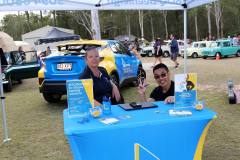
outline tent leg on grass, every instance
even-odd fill
[[[1,101],[2,109],[3,121],[4,125],[5,137],[4,142],[11,140],[9,137],[8,139],[7,128],[6,120],[5,113],[4,98],[5,98],[4,95],[3,91],[2,76],[2,71],[1,74],[0,81],[1,89],[0,87],[1,95]],[[0,57],[0,67],[1,65],[1,55]]]
[[[186,51],[187,47],[187,8],[184,8],[184,74],[188,73],[187,72],[187,54],[186,56],[187,49]]]

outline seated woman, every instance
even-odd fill
[[[99,54],[95,49],[91,49],[86,51],[85,56],[86,67],[82,72],[79,77],[79,79],[92,79],[93,81],[94,104],[94,106],[102,106],[103,97],[111,98],[111,101],[112,105],[122,103],[124,103],[124,101],[120,94],[118,89],[116,85],[111,81],[105,68],[101,67],[98,66],[100,62],[100,59]]]

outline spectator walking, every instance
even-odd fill
[[[140,55],[140,52],[141,48],[139,46],[139,42],[138,38],[135,38],[134,43],[137,47],[137,49],[136,49],[139,55]]]
[[[238,46],[238,43],[237,34],[234,34],[233,42],[233,46]]]
[[[129,49],[129,45],[127,40],[125,40],[123,44],[127,49]]]
[[[170,48],[171,48],[171,60],[175,63],[175,67],[172,69],[178,69],[179,63],[177,62],[177,58],[179,51],[178,43],[176,38],[174,34],[171,34],[170,37],[171,41],[172,40]]]
[[[162,58],[162,53],[161,44],[156,36],[154,39],[154,43],[155,41],[153,48],[154,46],[154,50],[155,56],[153,66],[150,67],[154,68],[157,61],[158,59],[160,63],[162,63],[161,56]]]

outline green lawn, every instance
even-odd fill
[[[37,79],[24,80],[23,84],[14,84],[13,91],[9,93],[5,93],[6,98],[5,103],[8,132],[8,136],[13,140],[7,142],[3,142],[4,138],[4,132],[2,118],[2,114],[0,114],[0,159],[30,159],[73,159],[72,153],[67,139],[64,133],[63,126],[63,110],[67,108],[67,99],[65,95],[60,102],[53,104],[47,103],[39,92]],[[240,105],[231,105],[228,103],[227,84],[227,79],[232,76],[234,78],[234,84],[239,82],[239,69],[234,68],[240,63],[234,58],[230,58],[216,62],[215,60],[190,59],[188,61],[188,72],[194,72],[198,73],[198,85],[202,87],[198,91],[198,100],[205,101],[205,106],[218,114],[217,119],[213,121],[207,134],[203,150],[203,160],[224,160],[231,159],[240,160],[240,154]],[[139,101],[138,93],[136,87],[125,86],[127,87],[120,88],[126,102],[135,101]],[[149,81],[151,85],[147,87],[147,94],[148,96],[155,86],[157,86],[152,78],[152,71],[147,71]],[[181,65],[179,70],[171,70],[172,74],[179,73],[183,73],[183,65]],[[211,70],[206,67],[212,66]],[[179,63],[183,64],[181,58]],[[227,65],[224,69],[223,65]],[[162,60],[167,61],[167,59]]]

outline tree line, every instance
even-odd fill
[[[143,37],[149,41],[152,41],[154,37],[159,37],[163,39],[169,39],[169,34],[174,33],[178,39],[183,39],[184,21],[183,17],[184,17],[183,11],[179,10],[170,11],[158,10],[99,10],[99,16],[100,30],[102,39],[113,39],[119,35],[127,35],[131,34],[141,38]],[[219,1],[197,7],[187,10],[187,38],[188,38],[198,41],[206,37],[213,36],[217,39],[229,36],[233,37],[234,34],[240,34],[240,16],[239,12],[240,8],[240,0],[219,0]],[[21,40],[21,35],[40,28],[47,25],[70,29],[73,29],[75,34],[80,35],[82,39],[92,39],[91,22],[91,11],[40,11],[36,13],[25,11],[24,13],[14,14],[9,14],[4,16],[2,22],[2,29],[16,40]]]

